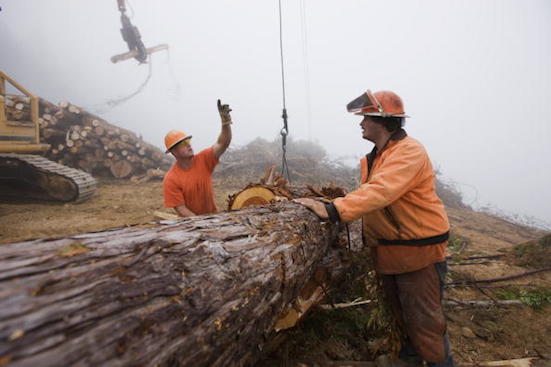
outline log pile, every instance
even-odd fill
[[[5,110],[7,119],[11,121],[31,121],[31,113],[29,97],[24,96],[9,96],[4,100],[5,106]]]
[[[338,228],[319,219],[302,206],[287,202],[213,215],[163,222],[140,227],[116,229],[52,240],[39,240],[0,246],[0,361],[15,366],[95,365],[100,366],[247,366],[255,362],[277,328],[284,326],[310,298],[320,299],[311,284],[329,283],[348,270],[343,255],[347,248],[335,244]]]
[[[50,150],[46,153],[46,157],[61,164],[83,170],[97,177],[133,178],[140,179],[150,176],[156,177],[159,169],[166,170],[172,163],[172,159],[164,154],[160,149],[143,141],[141,137],[130,131],[118,127],[64,100],[57,105],[40,98],[39,103],[39,120],[41,142],[52,145]],[[6,103],[6,112],[9,119],[17,121],[30,121],[30,111],[28,97],[7,94]]]

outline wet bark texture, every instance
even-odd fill
[[[0,246],[0,360],[12,366],[58,366],[62,365],[127,366],[232,366],[249,365],[255,362],[279,318],[298,296],[308,281],[323,268],[330,269],[326,277],[332,278],[347,270],[337,254],[344,249],[334,246],[338,230],[334,225],[320,222],[317,217],[304,208],[294,203],[280,203],[265,207],[256,207],[240,211],[151,224],[146,226],[118,229],[51,240],[38,240]]]

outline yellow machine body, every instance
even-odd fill
[[[0,196],[10,198],[38,199],[60,201],[83,201],[92,196],[96,188],[96,181],[92,176],[85,172],[58,164],[40,156],[49,150],[50,146],[40,142],[39,109],[39,102],[37,97],[28,91],[18,83],[0,70]],[[12,97],[17,97],[18,103],[13,106],[9,106],[12,113],[16,112],[21,109],[22,116],[28,116],[29,120],[12,118],[7,111],[7,102],[14,103]],[[19,94],[9,95],[6,90],[10,84]]]

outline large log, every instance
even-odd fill
[[[266,336],[273,334],[276,324],[305,292],[310,279],[327,281],[322,269],[345,269],[338,260],[343,247],[333,247],[338,229],[332,224],[320,222],[314,214],[294,203],[279,203],[264,207],[255,207],[234,212],[155,223],[146,226],[117,229],[51,240],[38,240],[0,246],[0,360],[14,366],[66,366],[70,365],[105,366],[242,366],[254,363],[266,341]]]

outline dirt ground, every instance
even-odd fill
[[[0,202],[0,244],[29,240],[37,238],[54,237],[60,237],[78,233],[98,231],[109,228],[127,226],[152,222],[160,219],[155,212],[175,213],[170,209],[163,208],[162,182],[154,181],[137,184],[129,181],[100,179],[97,192],[90,200],[80,204],[45,202]],[[216,202],[219,209],[224,209],[229,191],[215,186],[216,196]]]
[[[20,202],[0,203],[0,244],[15,242],[47,237],[59,237],[79,233],[151,222],[159,219],[155,212],[171,212],[163,208],[161,181],[138,184],[126,181],[115,181],[101,180],[95,196],[89,201],[79,204],[69,204]],[[448,307],[447,312],[453,349],[457,362],[466,363],[547,355],[551,355],[551,307],[548,303],[537,309],[522,305],[503,307]],[[462,240],[452,244],[456,253],[450,263],[450,280],[495,278],[527,271],[531,267],[520,267],[509,260],[515,246],[519,244],[542,236],[544,232],[519,226],[501,219],[464,209],[448,209],[454,235]],[[325,360],[348,359],[364,360],[372,357],[363,352],[373,336],[363,330],[356,346],[343,345],[342,339],[332,337],[332,342],[316,337],[317,348],[303,341],[313,338],[308,330],[298,327],[293,332],[296,341],[284,346],[288,352],[284,359],[275,356],[269,365],[287,365],[294,349],[298,353],[305,348],[317,349],[311,353],[323,354]],[[447,290],[447,298],[454,300],[495,300],[507,289],[514,285],[524,289],[551,289],[551,272],[543,272],[535,275],[503,282],[483,284],[477,287],[454,287]],[[235,188],[215,184],[216,200],[219,209],[225,208],[226,195],[236,192]],[[466,265],[464,258],[475,255],[490,255],[495,254],[508,255],[501,258],[484,260],[480,264]]]
[[[551,307],[548,303],[541,308],[537,309],[523,305],[504,307],[467,308],[448,307],[447,313],[454,351],[457,359],[462,362],[470,362],[511,359],[547,355],[551,355]],[[529,240],[542,237],[544,233],[538,230],[522,227],[495,217],[466,210],[448,210],[454,233],[464,236],[469,242],[450,262],[450,281],[462,279],[490,279],[518,274],[541,267],[516,267],[513,254],[515,246]],[[531,276],[505,281],[481,284],[467,288],[458,287],[448,288],[446,298],[456,300],[483,300],[488,301],[499,300],[501,295],[512,289],[521,289],[532,292],[539,290],[551,291],[551,272],[543,272]],[[476,265],[459,265],[468,262],[460,259],[468,256],[501,254],[506,256],[501,258],[481,261]],[[546,265],[551,267],[551,258]]]

